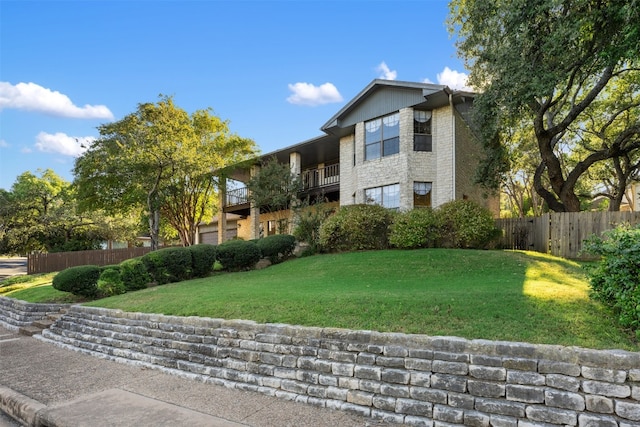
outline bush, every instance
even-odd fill
[[[618,318],[618,322],[624,327],[633,329],[640,340],[640,226],[632,227],[628,225],[623,225],[603,233],[603,238],[593,235],[584,242],[583,251],[602,257],[598,263],[584,266],[588,273],[592,290],[592,297],[612,307]]]
[[[397,215],[392,225],[389,237],[389,241],[392,246],[402,249],[411,249],[437,247],[440,236],[441,221],[439,216],[430,208],[420,208],[401,213]]]
[[[101,267],[94,265],[86,265],[67,268],[60,272],[53,278],[52,283],[53,288],[61,291],[73,293],[72,294],[88,298],[93,298],[97,297],[98,293],[97,283],[101,273]]]
[[[170,247],[147,253],[142,258],[143,263],[155,282],[159,285],[190,279],[192,276],[192,258],[190,250],[186,247]]]
[[[273,265],[274,264],[278,263],[292,256],[294,250],[296,245],[296,240],[294,236],[281,234],[282,235],[271,235],[257,241],[256,243],[261,252],[261,256],[269,259]]]
[[[261,256],[260,250],[255,242],[239,240],[231,240],[218,245],[217,250],[217,259],[224,269],[230,271],[234,271],[250,269],[260,260]]]
[[[340,208],[320,226],[320,242],[322,249],[329,251],[340,251],[386,249],[389,245],[388,240],[389,227],[393,221],[394,213],[379,205],[365,205],[361,204],[344,206]]]
[[[188,247],[191,253],[192,261],[192,277],[205,277],[210,274],[213,270],[216,258],[216,246],[209,244],[199,244]]]
[[[101,297],[107,297],[122,294],[126,292],[126,288],[121,278],[119,266],[108,266],[101,269],[101,273],[97,282],[98,296]]]
[[[141,258],[139,257],[123,261],[119,264],[120,270],[120,276],[127,292],[145,289],[149,283],[153,280]]]
[[[500,230],[495,227],[495,222],[492,213],[487,209],[474,202],[467,200],[456,200],[441,205],[436,211],[439,217],[439,221],[442,226],[441,231],[442,245],[446,247],[463,248],[486,248],[499,237]]]
[[[327,206],[323,202],[315,205],[306,207],[296,212],[296,225],[293,234],[298,241],[309,244],[308,252],[313,253],[317,252],[320,246],[320,228],[322,224],[329,216],[335,212],[335,208]]]

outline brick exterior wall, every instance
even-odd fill
[[[364,161],[364,122],[356,124],[355,134],[343,137],[340,142],[340,197],[341,205],[364,203],[364,189],[376,187],[400,183],[400,210],[408,210],[413,208],[413,181],[432,182],[432,206],[435,207],[455,199],[461,199],[465,195],[486,206],[497,206],[497,198],[490,203],[473,181],[480,151],[473,141],[469,130],[462,118],[449,106],[432,111],[432,135],[433,147],[432,152],[413,152],[413,108],[400,109],[400,152],[395,155]]]
[[[260,324],[249,321],[166,316],[78,306],[73,307],[39,338],[97,356],[163,370],[199,381],[271,395],[304,403],[346,411],[388,422],[419,426],[444,426],[547,427],[560,426],[597,427],[631,427],[640,425],[640,353],[481,340],[296,326],[281,324]]]

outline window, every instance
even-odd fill
[[[428,182],[414,182],[413,198],[414,208],[418,208],[431,207],[431,199],[432,183]]]
[[[414,151],[423,151],[430,152],[432,151],[431,118],[431,111],[422,111],[414,110]]]
[[[378,204],[386,208],[393,209],[398,209],[400,202],[400,188],[399,184],[394,184],[392,185],[365,189],[365,203],[370,204]]]
[[[370,160],[399,153],[399,112],[391,115],[365,122],[365,160]]]

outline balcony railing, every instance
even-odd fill
[[[301,173],[302,187],[303,191],[326,187],[332,185],[339,184],[340,180],[339,169],[339,164],[334,164],[320,168],[306,170]],[[248,190],[247,186],[227,191],[226,195],[225,206],[236,206],[249,203]]]
[[[226,191],[226,206],[235,206],[245,204],[249,202],[248,193],[248,187],[242,187],[237,189]]]
[[[303,190],[308,190],[316,188],[320,188],[340,183],[339,164],[333,164],[321,168],[304,170],[301,175],[302,180]]]

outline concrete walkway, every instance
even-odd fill
[[[246,426],[346,426],[378,426],[383,424],[360,416],[285,400],[253,392],[231,389],[204,383],[133,365],[117,363],[59,347],[30,337],[15,334],[0,326],[0,409],[28,425],[55,427],[152,426],[161,427],[200,426],[223,427]]]

